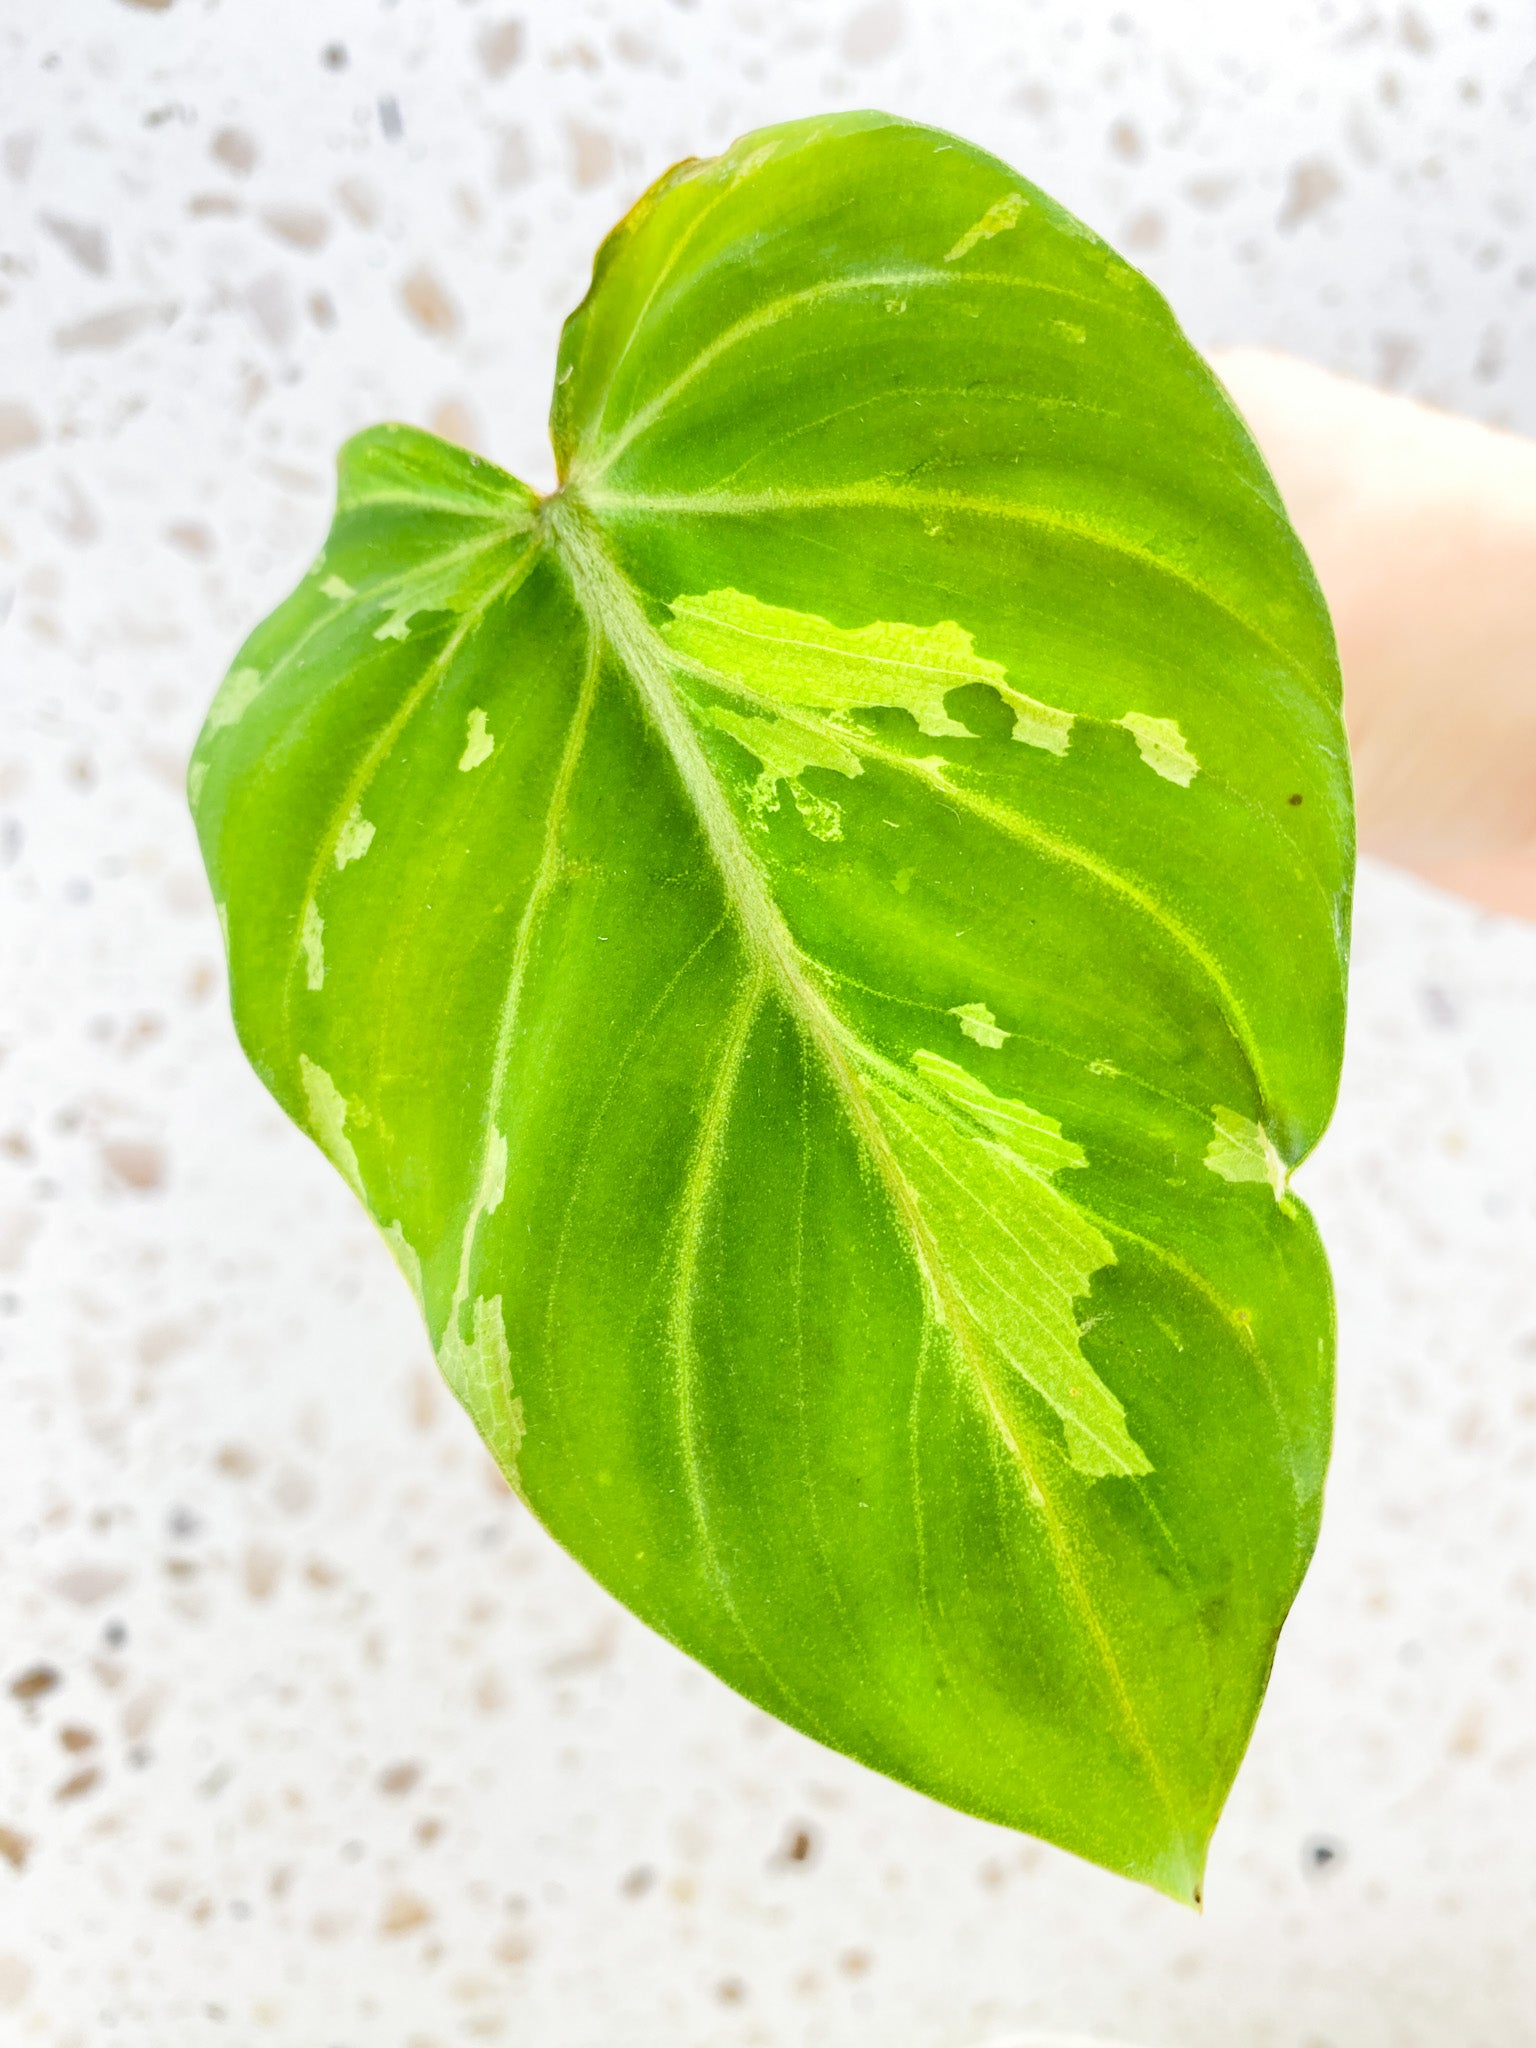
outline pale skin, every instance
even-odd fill
[[[1240,348],[1215,353],[1213,365],[1250,425],[1318,575],[1337,629],[1355,774],[1360,846],[1488,908],[1536,920],[1536,443],[1381,392],[1280,354]]]

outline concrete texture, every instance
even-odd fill
[[[595,241],[653,174],[756,123],[869,102],[964,129],[1044,183],[1155,274],[1199,342],[1261,341],[1536,431],[1535,28],[1528,6],[901,4],[380,0],[0,0],[0,582],[11,594],[0,673],[0,2042],[63,2048],[452,2048],[970,2048],[1032,2029],[1203,2048],[1526,2048],[1536,1996],[1536,1659],[1536,937],[1377,871],[1362,878],[1351,1051],[1338,1125],[1304,1178],[1335,1255],[1343,1314],[1339,1436],[1325,1535],[1214,1856],[1203,1920],[1029,1842],[940,1810],[774,1726],[614,1609],[513,1502],[440,1387],[403,1284],[340,1180],[275,1111],[239,1056],[224,1009],[218,937],[179,790],[184,760],[211,691],[242,632],[294,582],[325,531],[334,444],[380,416],[430,423],[547,486],[543,425],[559,321],[581,295]]]

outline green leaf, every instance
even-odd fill
[[[905,1783],[1191,1899],[1316,1530],[1329,1433],[1333,1314],[1323,1254],[1287,1179],[1331,1112],[1341,1044],[1352,823],[1333,643],[1316,585],[1247,434],[1151,286],[1041,193],[983,152],[927,128],[862,114],[792,123],[670,172],[607,240],[561,349],[553,424],[563,488],[545,502],[487,463],[402,426],[364,433],[342,451],[337,517],[320,562],[240,652],[195,752],[190,793],[228,937],[235,1018],[258,1072],[368,1205],[420,1299],[444,1374],[546,1527],[633,1610],[764,1708]]]

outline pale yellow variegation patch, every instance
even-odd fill
[[[709,723],[732,736],[759,761],[761,770],[750,796],[751,813],[759,821],[779,808],[778,783],[785,780],[808,831],[825,841],[842,838],[841,806],[808,790],[800,779],[807,766],[823,767],[853,778],[863,773],[858,755],[837,737],[789,719],[744,716],[721,707],[712,707],[708,714]]]
[[[1014,713],[1013,739],[1058,755],[1067,751],[1074,716],[1013,689],[1002,664],[976,654],[972,635],[953,620],[926,627],[886,620],[844,629],[819,616],[767,604],[746,593],[727,588],[700,595],[681,595],[671,602],[672,617],[661,629],[669,646],[695,664],[743,684],[755,696],[780,707],[834,713],[887,707],[908,712],[923,733],[936,737],[975,738],[968,727],[949,716],[944,703],[948,693],[969,684],[987,684]],[[856,747],[858,734],[848,733],[847,744]]]
[[[338,836],[334,855],[335,865],[338,870],[345,868],[350,862],[360,859],[367,853],[375,835],[375,825],[362,817],[360,806],[354,805]]]
[[[994,202],[973,225],[960,236],[943,259],[946,263],[957,261],[982,242],[1015,227],[1029,203],[1024,194],[1015,191]]]
[[[1260,1183],[1269,1185],[1278,1203],[1287,1192],[1289,1170],[1263,1126],[1234,1111],[1218,1106],[1212,1110],[1214,1133],[1203,1160],[1208,1169],[1231,1183]]]
[[[300,946],[305,963],[306,985],[309,991],[316,992],[323,988],[326,969],[323,932],[323,919],[316,903],[311,899],[305,906],[300,928]]]
[[[437,1352],[438,1363],[446,1381],[474,1421],[503,1471],[515,1482],[516,1466],[525,1434],[523,1402],[512,1390],[511,1360],[500,1294],[455,1305]]]
[[[1116,1262],[1110,1241],[1053,1182],[1057,1172],[1087,1164],[1081,1148],[1063,1136],[1058,1122],[1018,1100],[997,1095],[955,1063],[923,1048],[913,1062],[929,1091],[922,1097],[873,1072],[867,1078],[872,1101],[934,1244],[946,1255],[947,1285],[935,1287],[934,1309],[957,1359],[977,1373],[1004,1429],[1011,1428],[1016,1392],[1027,1385],[1053,1410],[1061,1423],[1067,1458],[1078,1472],[1089,1478],[1140,1477],[1153,1467],[1128,1430],[1124,1407],[1093,1369],[1083,1351],[1075,1304],[1089,1290],[1094,1272]]]
[[[1166,719],[1130,712],[1117,722],[1134,736],[1143,763],[1164,779],[1187,788],[1199,770],[1199,763],[1187,744],[1177,723]]]
[[[475,707],[468,715],[466,743],[458,763],[460,772],[472,772],[494,753],[495,741],[488,729],[487,714],[483,708]]]
[[[999,1027],[995,1017],[989,1006],[982,1002],[974,1002],[952,1007],[949,1014],[959,1019],[963,1034],[981,1046],[991,1049],[1000,1048],[1012,1034]]]
[[[258,695],[263,681],[262,672],[254,667],[244,666],[232,671],[221,686],[210,708],[205,725],[205,732],[217,731],[237,724]]]
[[[349,1106],[328,1072],[301,1053],[298,1061],[312,1135],[322,1150],[365,1204],[366,1197],[356,1152],[345,1130],[349,1115]]]

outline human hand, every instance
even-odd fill
[[[1362,847],[1490,908],[1536,919],[1536,443],[1382,393],[1280,353],[1240,348],[1215,353],[1213,365],[1249,424],[1317,572],[1339,636]]]

